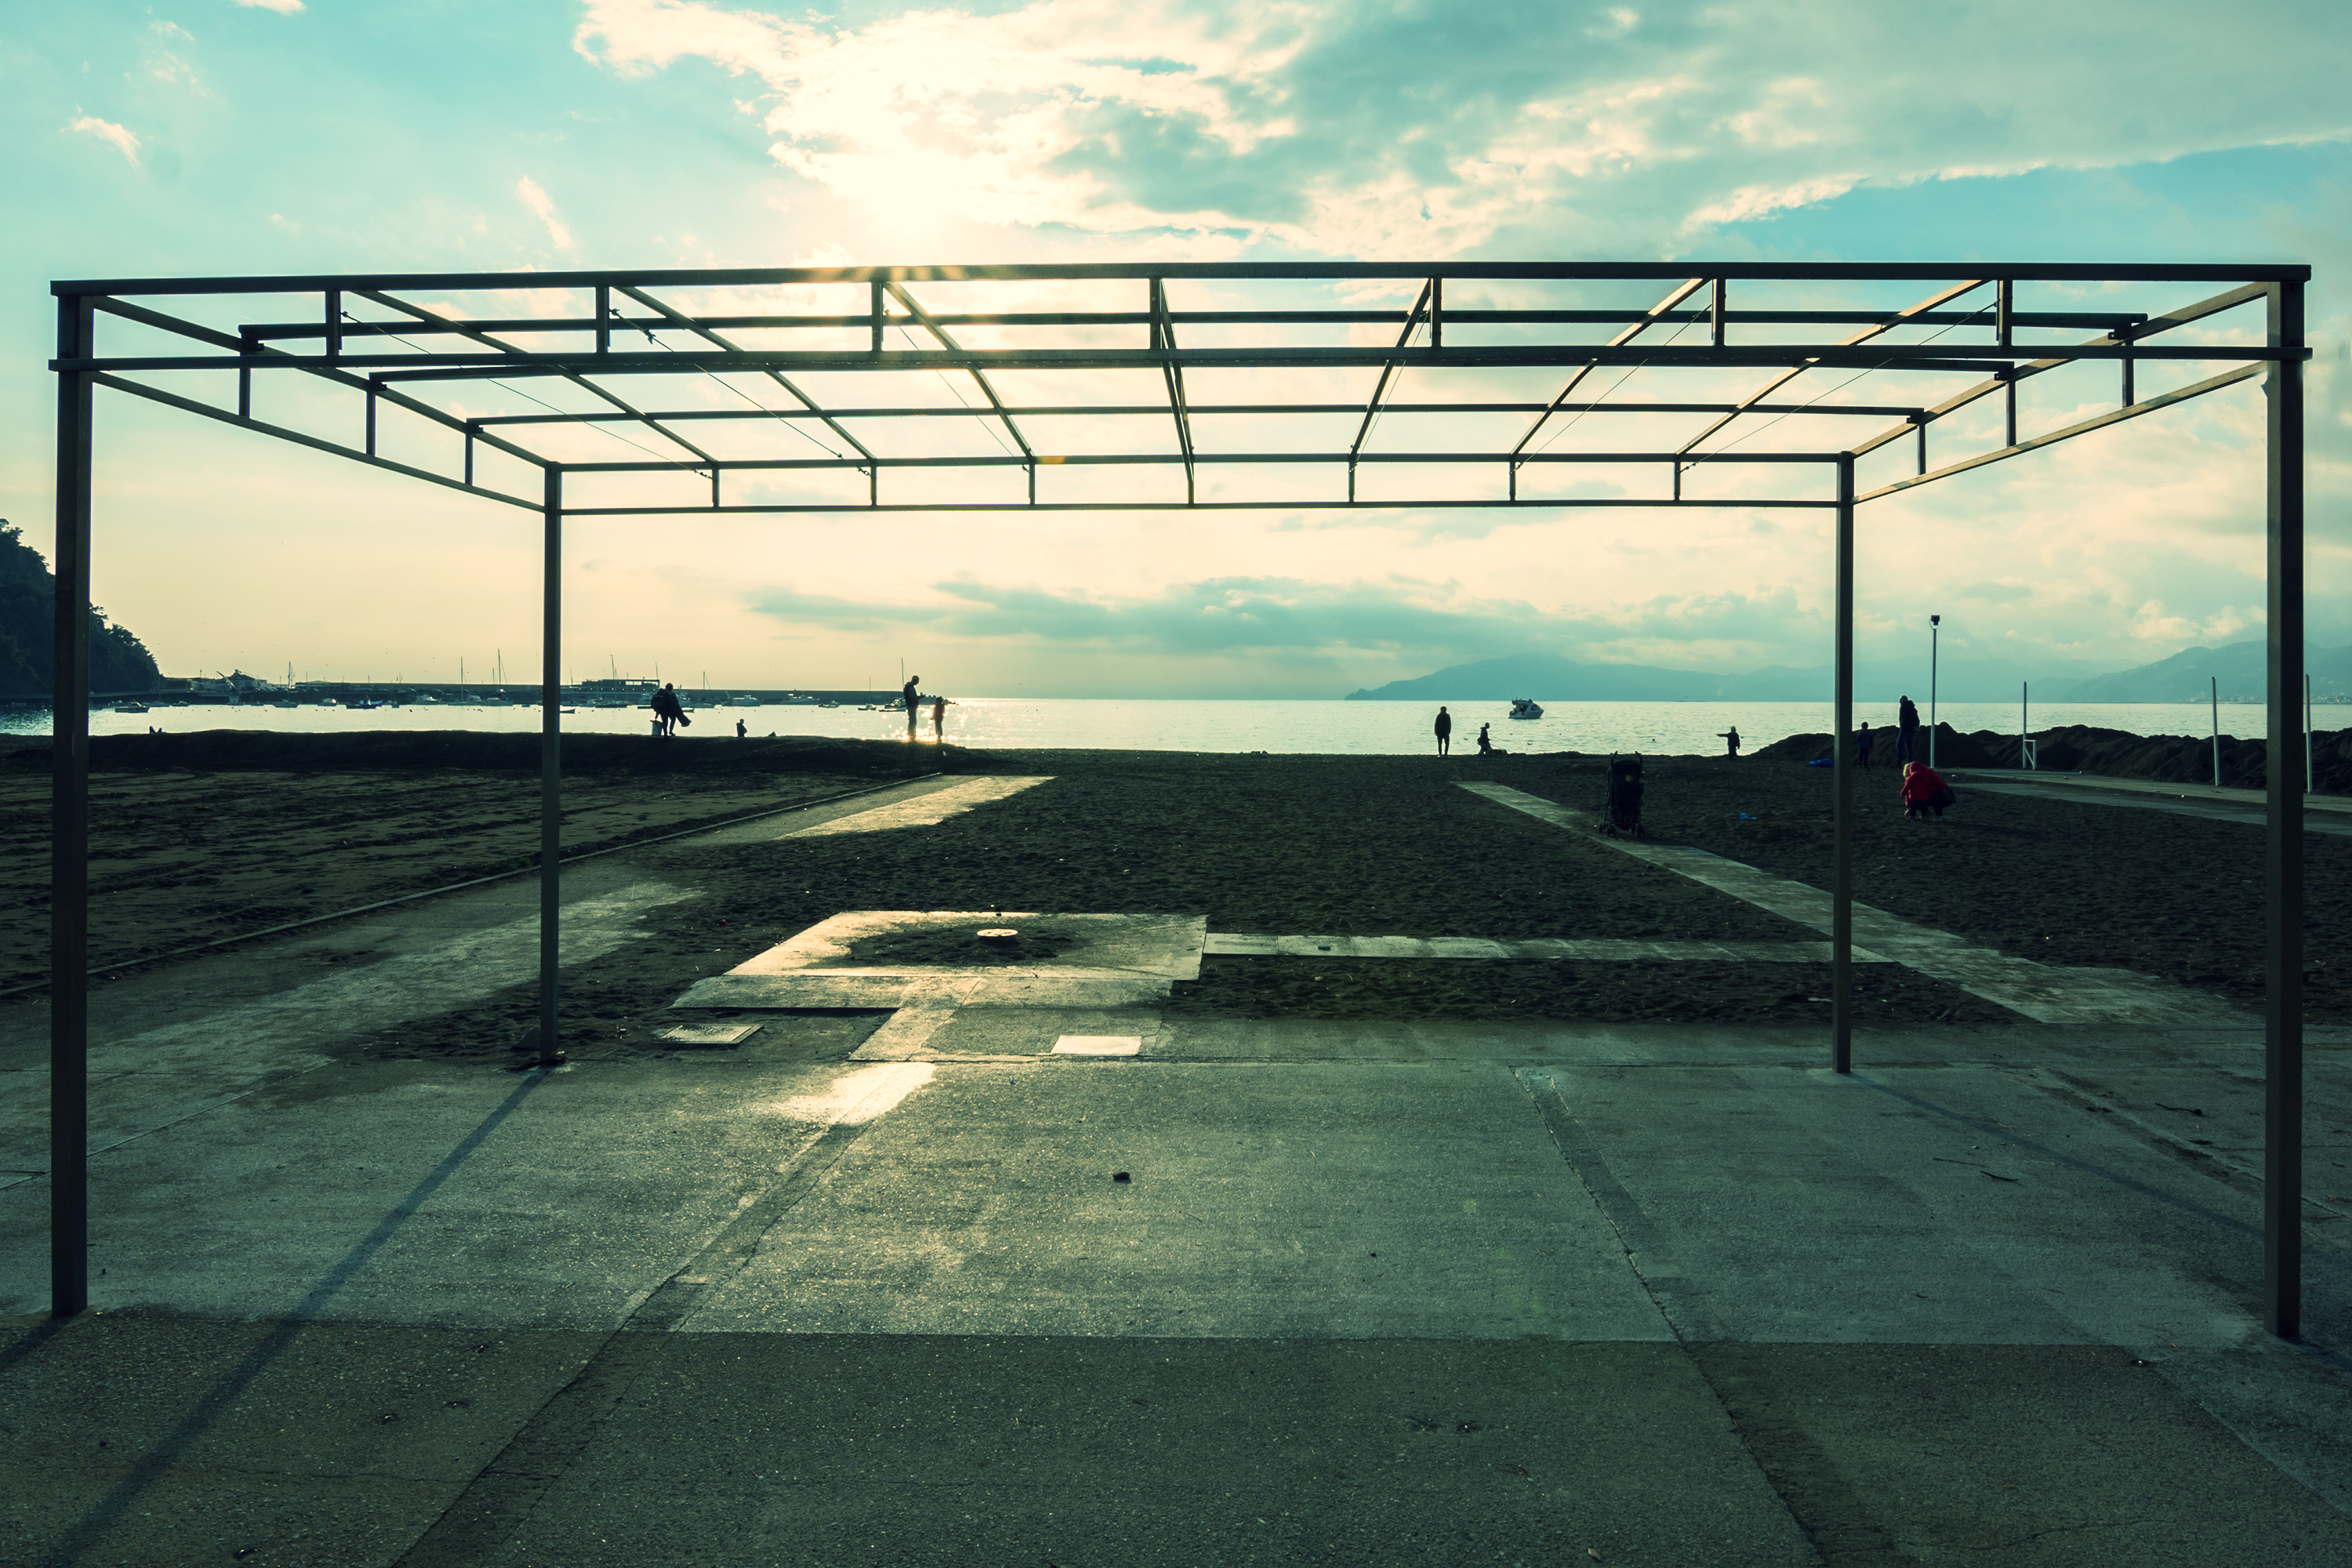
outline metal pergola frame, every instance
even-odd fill
[[[100,387],[539,514],[544,534],[540,1007],[542,1046],[559,1040],[561,565],[564,518],[690,514],[1305,510],[1798,508],[1835,511],[1832,1067],[1852,1071],[1853,541],[1856,507],[2262,377],[2267,395],[2268,773],[2266,817],[2264,1320],[2274,1335],[2299,1334],[2302,1160],[2302,739],[2294,707],[2304,668],[2303,374],[2307,266],[1454,262],[980,266],[255,277],[57,282],[58,406],[52,992],[52,1311],[69,1317],[88,1306],[88,731],[93,394]],[[2114,408],[2036,435],[2019,434],[2019,384],[2085,361],[2117,367]],[[1204,450],[1196,418],[1354,416],[1346,449]],[[1235,371],[1361,374],[1361,397],[1195,403],[1186,376]],[[802,381],[844,372],[963,378],[982,401],[877,406],[821,402]],[[1540,369],[1565,384],[1543,401],[1404,401],[1391,396],[1404,374]],[[257,374],[349,394],[356,446],[254,416]],[[1144,417],[1166,434],[1150,450],[1059,454],[1039,449],[1022,419]],[[991,375],[1028,378],[1148,372],[1165,395],[1149,402],[1009,401]],[[1038,498],[1039,469],[1181,468],[1183,496]],[[884,472],[1023,469],[1026,500],[885,499]],[[1385,414],[1478,416],[1504,422],[1494,440],[1447,451],[1370,449]],[[1499,473],[1501,493],[1359,499],[1360,474],[1399,465]],[[1759,416],[1892,420],[1865,439],[1820,447],[1735,451]],[[1591,416],[1688,416],[1695,433],[1664,445],[1550,450],[1569,424]],[[1328,493],[1201,497],[1203,469],[1345,467]],[[2170,309],[2022,309],[2018,285],[2102,298],[2116,285],[2193,285],[2214,291]],[[1611,396],[1633,374],[1769,372],[1747,395],[1616,403]],[[646,474],[693,477],[694,501],[567,505],[564,482]],[[1521,495],[1521,475],[1591,468],[1658,469],[1656,494]],[[2002,402],[2002,441],[1930,469],[1928,427],[1993,396]],[[1243,310],[1222,297],[1287,285],[1413,294],[1410,306]],[[940,419],[978,422],[1002,451],[974,456],[877,450],[869,442]],[[746,406],[641,408],[609,383],[644,376],[708,378]],[[828,289],[847,310],[686,310],[663,293]],[[378,423],[388,410],[458,444],[454,473],[383,456]],[[1827,479],[1824,494],[1685,493],[1686,478],[1789,472]],[[1870,374],[1958,377],[1958,390],[1937,399],[1829,400]],[[2259,304],[2261,343],[2152,342],[2168,331]],[[813,494],[729,501],[727,476],[755,485],[862,476],[864,501]],[[797,430],[828,455],[779,458],[714,449],[749,426]],[[472,315],[412,296],[566,296],[562,313]],[[540,437],[604,429],[647,455],[606,462],[556,457]],[[488,380],[546,412],[468,416],[431,399]],[[1775,304],[1771,294],[1927,284],[1916,303]],[[191,305],[230,297],[293,298],[277,320],[225,323],[189,320]],[[915,286],[932,295],[1059,291],[1061,309],[927,308]],[[2148,397],[2137,393],[2136,366],[2172,360],[2230,368]],[[1856,462],[1909,436],[1915,472],[1862,490]],[[191,371],[234,377],[234,407],[166,390],[152,379]],[[170,353],[100,354],[100,318],[163,334]],[[481,453],[541,472],[536,495],[478,480]],[[1447,283],[1462,297],[1565,292],[1568,303],[1446,306]],[[1785,389],[1816,369],[1851,373],[1839,387],[1804,402]],[[568,410],[506,384],[525,381],[583,405]],[[1213,299],[1206,310],[1172,304],[1171,283]],[[1626,373],[1604,391],[1575,395],[1608,366]],[[957,330],[1001,340],[994,347],[959,342]],[[1371,331],[1394,343],[1328,341]],[[1004,341],[1059,332],[1051,347]],[[1202,336],[1260,340],[1203,347]]]

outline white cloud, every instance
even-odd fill
[[[1864,184],[1900,184],[2050,164],[2094,168],[2286,140],[2342,136],[2350,126],[2335,87],[2352,62],[2352,30],[2314,24],[2282,53],[2273,27],[2216,28],[2201,6],[1995,6],[1943,33],[1876,5],[1786,0],[1655,14],[1557,7],[1406,10],[1318,0],[1245,5],[1044,0],[985,15],[925,8],[854,25],[696,0],[585,0],[574,47],[625,77],[697,59],[760,83],[777,163],[845,196],[1013,226],[1065,225],[1091,233],[1234,231],[1317,251],[1359,256],[1458,254],[1506,233],[1543,235],[1576,255],[1657,252],[1710,226],[1813,204]]]
[[[134,168],[139,165],[142,142],[138,135],[121,124],[84,114],[79,114],[63,128],[66,132],[89,135],[115,148]]]
[[[235,4],[243,7],[266,9],[283,14],[291,15],[305,10],[303,0],[234,0]]]
[[[519,180],[516,186],[517,195],[545,225],[551,241],[558,249],[571,249],[572,241],[569,228],[560,220],[552,199],[530,177],[525,176]]]

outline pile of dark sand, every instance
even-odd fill
[[[2038,769],[2171,783],[2211,784],[2214,780],[2213,737],[2151,736],[2087,726],[2065,726],[2035,731]],[[1986,731],[1961,733],[1942,723],[1936,725],[1935,756],[1938,768],[2018,768],[2021,764],[2019,736]],[[2352,731],[2315,731],[2312,737],[2312,782],[2315,794],[2352,795]],[[2221,736],[2221,784],[2228,787],[2265,788],[2267,742]],[[1832,756],[1831,737],[1824,733],[1791,735],[1749,753],[1748,761],[1804,762]],[[1883,765],[1892,763],[1895,731],[1881,729],[1873,761]],[[1927,743],[1923,736],[1917,757],[1927,759]]]

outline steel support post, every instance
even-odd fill
[[[544,470],[543,546],[541,798],[540,943],[540,1047],[542,1059],[559,1049],[559,969],[562,830],[561,816],[561,699],[562,468],[551,465]]]
[[[2266,838],[2264,1253],[2265,1325],[2281,1339],[2300,1336],[2303,1156],[2303,809],[2299,735],[2293,709],[2303,683],[2305,658],[2304,574],[2304,419],[2302,363],[2294,359],[2273,363],[2267,380],[2268,468]],[[2268,339],[2273,347],[2300,349],[2305,343],[2304,284],[2291,279],[2271,286]]]
[[[1833,1069],[1841,1074],[1852,1071],[1853,967],[1853,777],[1855,761],[1852,739],[1853,718],[1854,459],[1850,453],[1838,457],[1835,539],[1835,610],[1833,689],[1833,754],[1832,985]]]
[[[60,1319],[76,1316],[89,1306],[88,1075],[88,898],[90,485],[93,380],[88,373],[59,374],[56,482],[51,936],[51,1118],[50,1194],[52,1313]],[[94,312],[86,298],[71,297],[58,300],[58,358],[94,358]]]

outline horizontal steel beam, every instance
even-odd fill
[[[1896,481],[1855,497],[1857,504],[1927,485],[1984,466],[2042,448],[2131,419],[2263,375],[2266,367],[2250,364],[2170,393],[2143,400],[2046,435],[1984,453],[1927,473]]]
[[[2152,318],[2145,318],[2131,329],[2129,345],[2111,333],[2077,347],[2110,347],[2118,355],[2129,352],[2134,358],[2154,358],[2159,355],[2136,347],[2144,337],[2200,321],[2246,304],[2267,300],[2269,291],[2265,286],[2249,285],[2219,294]],[[1990,380],[1976,384],[1921,412],[1910,424],[1895,426],[1853,447],[1853,456],[1861,457],[1907,434],[1912,425],[1930,422],[2015,383],[2059,368],[2075,357],[2046,354],[2029,363],[2006,366]]]
[[[1979,279],[1948,288],[1902,310],[1887,321],[1866,328],[1841,341],[1837,349],[1847,352],[1874,341],[1895,327],[1982,287],[1984,279]],[[1738,409],[1710,423],[1706,427],[1683,444],[1683,451],[1691,452],[1705,440],[1729,426],[1749,406],[1792,382],[1817,365],[1836,363],[1847,368],[1856,362],[1822,359],[1803,359],[1744,398]],[[1864,368],[1882,368],[1885,360]]]
[[[224,424],[289,442],[373,467],[536,512],[541,510],[541,503],[457,479],[342,446],[289,428],[239,416],[130,381],[101,374],[93,378],[94,384]]]
[[[101,299],[92,302],[95,310],[238,353],[236,368],[246,369],[257,365],[261,360],[284,357],[279,350],[264,349],[258,356],[244,353],[245,345],[230,335],[125,301]],[[341,369],[338,363],[313,360],[307,363],[310,373],[323,380],[373,396],[378,396],[408,412],[458,435],[470,435],[466,421],[436,407]],[[537,455],[496,437],[482,437],[487,445],[534,465],[541,461]]]
[[[2227,282],[2309,280],[2308,264],[2202,264],[1936,262],[1868,263],[1746,260],[1735,261],[1508,262],[1326,262],[1181,263],[1160,262],[887,266],[815,268],[339,274],[58,280],[50,285],[56,296],[315,292],[331,289],[436,290],[730,287],[834,283],[1064,279],[1361,280],[1365,279],[1653,280],[1692,277],[1815,281],[1933,281],[1964,278],[2063,281]]]
[[[2017,349],[1969,344],[1742,345],[1650,348],[1634,345],[1475,345],[1462,348],[1266,347],[1166,351],[1099,349],[934,350],[869,352],[751,351],[692,355],[529,353],[507,356],[475,354],[295,356],[124,356],[48,361],[52,372],[337,368],[386,373],[387,379],[463,379],[469,374],[700,374],[712,370],[843,372],[968,370],[1159,370],[1164,363],[1202,369],[1419,367],[1442,369],[1643,364],[1657,369],[1751,367],[1836,367],[1981,372],[1987,363],[2014,361]],[[2143,347],[2137,344],[2050,347],[2036,352],[2059,361],[2111,361],[2124,358],[2263,362],[2309,359],[2308,348],[2257,346]]]
[[[1836,500],[1769,498],[1742,500],[1585,498],[1554,500],[1523,499],[1510,500],[1332,500],[1050,502],[848,503],[701,506],[565,507],[566,517],[903,512],[1090,512],[1249,510],[1345,510],[1375,511],[1489,509],[1494,510],[1731,509],[1796,510],[1835,509]]]
[[[890,468],[1156,465],[1196,462],[1231,465],[1314,464],[1456,464],[1510,463],[1519,466],[1555,464],[1577,466],[1684,462],[1690,459],[1673,450],[1544,453],[1532,456],[1505,452],[1422,453],[1186,453],[1180,451],[1160,453],[1044,455],[1040,454],[850,458],[768,458],[722,459],[702,467],[725,471]],[[1836,454],[1822,452],[1760,452],[1726,455],[1718,461],[1738,464],[1834,464]],[[667,461],[618,460],[562,463],[561,467],[570,473],[677,471],[679,465]]]
[[[1636,309],[1501,310],[1448,309],[1444,319],[1449,326],[1572,324],[1619,326],[1638,321],[1679,325],[1713,320],[1708,310],[1645,311]],[[1167,319],[1175,325],[1401,325],[1406,318],[1402,310],[1172,311]],[[1026,312],[930,312],[930,319],[943,326],[1065,327],[1150,326],[1153,318],[1149,311],[1034,311]],[[592,317],[468,319],[442,327],[407,329],[398,322],[345,322],[343,336],[423,335],[432,332],[592,332],[598,325]],[[869,313],[806,315],[711,315],[680,319],[695,326],[718,331],[869,328]],[[1859,325],[1892,323],[1898,311],[1846,310],[1730,310],[1725,319],[1733,325]],[[2145,312],[2018,312],[2011,318],[2015,327],[2068,330],[2125,326],[2144,319]],[[260,341],[318,339],[327,335],[322,322],[273,322],[241,325],[238,333]],[[1904,319],[1906,324],[1963,324],[1982,312],[1931,311]],[[649,317],[611,319],[613,331],[657,330],[681,321]]]
[[[652,416],[667,422],[844,418],[971,418],[973,410],[961,407],[878,407],[765,412],[749,409],[658,410]],[[1362,407],[1357,404],[1297,404],[1198,405],[1187,402],[1191,416],[1359,415]],[[1440,415],[1532,414],[1547,406],[1539,403],[1384,403],[1384,413]],[[1004,412],[1020,416],[1167,416],[1166,405],[1009,405]],[[1905,417],[1924,412],[1914,405],[1750,405],[1748,412]],[[1724,413],[1740,405],[1728,403],[1612,403],[1563,404],[1560,412],[1605,412],[1618,414]],[[631,416],[600,413],[480,416],[470,421],[477,426],[495,426],[621,422]]]

